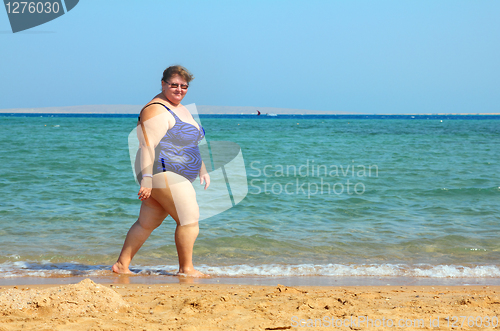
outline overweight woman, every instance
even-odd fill
[[[198,144],[205,136],[204,130],[181,103],[187,92],[193,76],[182,66],[171,66],[164,71],[161,82],[162,92],[157,95],[142,109],[139,117],[137,130],[140,147],[135,164],[140,164],[140,169],[136,169],[140,183],[139,198],[142,202],[138,219],[129,230],[119,257],[111,269],[117,273],[131,274],[129,267],[132,259],[154,229],[158,227],[169,214],[176,221],[175,241],[179,262],[178,276],[203,277],[207,276],[194,268],[192,258],[194,244],[199,232],[199,209],[192,183],[198,177],[206,190],[210,183],[210,179],[200,155]]]

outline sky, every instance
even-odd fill
[[[115,104],[143,105],[158,93],[163,69],[174,64],[182,64],[196,76],[183,103],[200,105],[269,107],[382,114],[426,113],[500,113],[500,1],[492,0],[470,1],[452,0],[386,1],[282,0],[250,1],[81,0],[73,9],[55,20],[22,32],[12,33],[6,10],[0,10],[0,109]]]

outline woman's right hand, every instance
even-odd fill
[[[138,193],[138,198],[142,201],[146,200],[147,199],[151,196],[152,188],[152,178],[148,177],[144,177],[141,181],[141,185],[140,189]]]

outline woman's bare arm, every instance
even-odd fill
[[[154,104],[144,109],[141,113],[139,123],[137,130],[137,134],[140,146],[140,163],[143,176],[141,182],[141,188],[138,195],[141,200],[147,199],[150,196],[152,187],[152,180],[153,168],[155,157],[155,148],[168,130],[170,126],[171,116],[161,105]]]

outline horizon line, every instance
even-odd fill
[[[269,107],[239,106],[222,106],[200,105],[195,107],[199,115],[256,115],[259,109],[262,115],[268,114],[285,115],[376,115],[387,115],[432,116],[455,115],[500,115],[500,113],[468,112],[447,112],[397,113],[357,112],[322,110],[312,110],[285,108]],[[143,105],[119,105],[121,104],[105,105],[99,105],[64,106],[58,107],[44,107],[10,108],[0,109],[0,114],[97,114],[115,114],[117,115],[138,114]],[[220,108],[225,108],[222,112]]]

